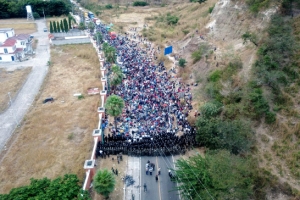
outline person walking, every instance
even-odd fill
[[[148,191],[147,190],[147,186],[145,182],[144,184],[144,192]]]
[[[158,171],[158,175],[162,174],[161,173],[161,168],[159,166]]]
[[[158,173],[155,177],[156,182],[158,182]]]

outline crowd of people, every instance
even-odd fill
[[[98,25],[96,31],[101,31],[104,41],[117,49],[117,58],[116,62],[127,76],[120,85],[115,88],[113,92],[124,99],[125,103],[124,111],[121,116],[117,118],[117,129],[109,123],[107,116],[103,120],[104,126],[109,128],[109,133],[105,135],[104,141],[98,143],[97,150],[97,156],[105,157],[111,155],[115,155],[121,152],[124,154],[136,156],[155,156],[185,153],[186,150],[193,146],[197,145],[195,138],[196,132],[195,128],[190,126],[187,120],[190,110],[192,110],[192,99],[191,88],[171,76],[167,71],[163,63],[156,64],[149,53],[153,53],[153,49],[152,45],[148,46],[146,50],[142,49],[141,40],[132,40],[129,33],[122,35],[118,35],[115,39],[111,39],[105,25]],[[105,66],[110,70],[111,64],[105,61]],[[109,90],[109,94],[113,93]]]

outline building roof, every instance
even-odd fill
[[[30,39],[30,35],[26,34],[18,34],[20,35],[16,35],[14,36],[9,38],[10,40],[10,38],[18,40],[26,40]]]
[[[0,33],[6,33],[8,31],[15,30],[12,28],[0,28]]]
[[[4,41],[4,42],[0,47],[11,47],[15,45],[16,41],[16,39],[10,38],[8,38],[8,39]]]

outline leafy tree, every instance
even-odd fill
[[[115,185],[116,183],[114,175],[109,171],[106,169],[102,170],[98,170],[95,176],[94,177],[94,183],[93,183],[95,191],[99,194],[103,195],[106,198],[108,198],[110,193],[114,191]]]
[[[79,26],[78,27],[79,30],[84,30],[86,28],[83,22],[80,22]]]
[[[53,33],[53,28],[52,21],[50,21],[50,33]]]
[[[98,45],[102,43],[103,41],[103,37],[101,33],[100,32],[96,32],[95,37],[94,35],[94,40],[96,40]]]
[[[72,23],[73,19],[71,18],[73,18],[69,13],[68,18],[69,29],[72,29]]]
[[[179,60],[179,66],[181,67],[185,67],[186,61],[185,59],[181,58]]]
[[[148,5],[148,3],[144,1],[135,1],[134,3],[133,1],[133,6],[144,6]]]
[[[117,124],[116,117],[117,117],[121,114],[124,107],[124,100],[119,96],[116,95],[112,95],[108,97],[105,103],[105,108],[108,114],[114,117],[115,128],[117,129]]]
[[[65,32],[63,21],[62,19],[60,22],[60,26],[61,32]]]
[[[62,31],[61,30],[59,22],[57,20],[56,24],[57,22],[57,26],[55,27],[57,27],[57,31],[58,33]]]
[[[13,200],[17,199],[21,200],[34,199],[76,199],[89,200],[90,198],[88,192],[82,190],[79,184],[79,180],[75,174],[65,174],[64,177],[59,177],[53,180],[47,178],[39,179],[30,179],[30,185],[14,188],[7,194],[0,194],[0,199]]]
[[[91,33],[93,33],[95,28],[95,24],[93,22],[89,22],[88,25],[88,29],[89,29]]]
[[[40,18],[40,14],[36,12],[33,12],[33,15],[34,19],[39,19]]]
[[[200,109],[201,113],[204,116],[202,117],[209,118],[214,117],[220,113],[221,111],[222,105],[221,103],[216,101],[211,101],[213,102],[208,102],[203,105]]]
[[[179,20],[179,17],[178,17],[174,15],[170,15],[172,14],[168,13],[166,19],[168,25],[176,25]]]
[[[248,31],[242,35],[243,43],[243,44],[247,43],[247,41],[253,42],[252,43],[256,46],[258,46],[257,41],[257,35],[253,33],[251,33]]]
[[[200,144],[205,146],[212,150],[219,149],[228,149],[231,153],[238,154],[242,152],[247,152],[250,148],[252,143],[253,137],[249,124],[241,120],[223,120],[220,118],[213,118],[209,119],[204,117],[199,117],[196,123],[197,130],[196,139]]]
[[[116,65],[113,65],[112,68],[112,72],[110,80],[111,85],[115,87],[120,84],[122,83],[123,77],[123,73],[120,67]]]
[[[65,32],[67,33],[69,30],[69,25],[66,19],[63,20],[64,28]]]
[[[201,45],[198,50],[194,51],[192,54],[193,63],[195,63],[199,61],[203,56],[206,51],[207,51],[207,46],[205,45]]]
[[[113,47],[109,45],[107,44],[109,43],[104,43],[103,45],[103,49],[105,56],[106,60],[111,63],[114,63],[116,59],[116,49]]]
[[[176,168],[175,172],[176,176],[176,180],[178,183],[178,189],[184,198],[197,200],[204,199],[214,199],[218,200],[225,199],[249,199],[253,193],[253,181],[252,177],[254,172],[251,161],[231,154],[227,151],[223,150],[221,151],[208,151],[204,158],[200,155],[193,156],[186,160],[184,159],[179,159],[176,163]]]
[[[53,31],[55,33],[59,32],[57,30],[56,22],[54,21],[53,23],[52,21]]]

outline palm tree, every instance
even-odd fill
[[[116,54],[116,51],[114,47],[110,46],[108,46],[106,50],[104,52],[105,56],[107,61],[111,63],[115,63],[116,57],[115,52]]]
[[[102,195],[107,199],[112,191],[114,191],[116,181],[114,176],[111,172],[106,169],[102,170],[98,170],[95,176],[94,177],[94,181],[93,186],[94,184],[94,189],[97,193]]]
[[[114,87],[115,87],[120,84],[122,83],[123,77],[123,73],[119,66],[115,65],[113,65],[112,68],[112,72],[110,80],[110,84]]]
[[[105,108],[108,114],[114,117],[115,130],[116,128],[117,130],[117,124],[116,117],[117,117],[121,114],[123,109],[125,105],[124,106],[124,101],[120,96],[114,95],[112,95],[108,97],[105,104]]]

